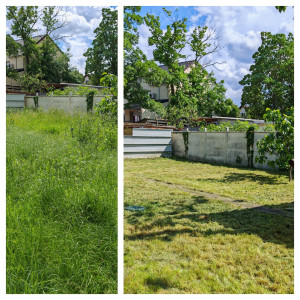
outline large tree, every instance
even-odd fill
[[[143,108],[145,108],[160,114],[164,114],[164,108],[162,104],[157,102],[150,97],[149,92],[142,87],[142,82],[145,82],[151,85],[160,86],[167,75],[167,72],[158,67],[158,65],[152,60],[147,60],[146,56],[138,46],[139,36],[137,26],[144,23],[144,18],[139,15],[141,7],[135,6],[124,7],[124,97],[128,102],[127,106],[134,104],[138,104]]]
[[[225,97],[225,89],[222,82],[218,83],[214,77],[213,73],[209,73],[206,69],[209,66],[215,66],[221,62],[211,60],[211,54],[218,52],[221,48],[219,41],[215,34],[213,29],[199,26],[194,29],[191,35],[188,35],[186,18],[179,19],[170,11],[163,9],[170,22],[166,30],[162,29],[160,17],[147,14],[145,21],[150,31],[151,35],[148,40],[150,46],[155,46],[153,53],[154,60],[166,66],[168,74],[164,79],[164,83],[168,85],[169,91],[169,104],[166,111],[166,117],[174,124],[179,125],[183,119],[189,122],[193,119],[197,119],[200,116],[210,116],[217,113],[228,114],[235,116],[237,111],[235,105]],[[179,62],[188,58],[182,53],[187,44],[192,52],[193,62],[190,66],[190,73],[186,72],[185,65]],[[232,105],[232,108],[225,110],[220,110],[220,103],[226,103],[227,107]]]
[[[11,30],[11,34],[19,37],[23,41],[20,45],[20,50],[25,59],[26,68],[28,72],[32,72],[31,63],[33,57],[37,54],[37,50],[36,43],[31,37],[38,31],[35,26],[39,19],[41,15],[39,9],[38,11],[38,6],[26,6],[28,7],[21,6],[19,9],[15,6],[9,6],[7,9],[7,19],[12,21]]]
[[[248,108],[247,113],[253,118],[262,118],[267,108],[274,110],[280,110],[281,113],[285,113],[290,108],[294,106],[294,37],[292,33],[287,35],[283,34],[277,34],[273,35],[268,32],[262,32],[261,34],[262,44],[253,55],[254,63],[250,68],[250,74],[245,75],[240,84],[244,86],[243,91],[241,105],[247,105]]]
[[[117,47],[118,43],[117,34],[117,11],[109,8],[102,8],[102,19],[99,25],[94,32],[96,36],[92,43],[92,47],[88,48],[84,55],[87,59],[86,60],[86,73],[91,75],[90,79],[92,84],[99,85],[99,83],[103,73],[117,75]]]

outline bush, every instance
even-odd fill
[[[267,164],[272,167],[278,166],[280,170],[289,168],[289,160],[294,158],[294,108],[291,108],[286,114],[282,114],[279,110],[273,110],[267,109],[264,117],[265,121],[269,122],[273,122],[276,133],[271,133],[257,143],[257,145],[259,156],[255,157],[256,162],[263,163],[267,161]],[[275,160],[268,160],[266,154],[275,155]]]

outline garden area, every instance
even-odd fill
[[[268,171],[196,162],[173,158],[158,158],[154,159],[144,159],[124,160],[124,204],[125,208],[124,221],[124,293],[195,294],[263,294],[294,294],[294,182],[289,180],[288,172]],[[145,210],[135,211],[125,210],[129,206],[143,207]]]
[[[94,113],[77,113],[72,115],[56,110],[45,112],[27,109],[20,111],[7,111],[6,120],[6,185],[7,189],[6,212],[7,227],[6,232],[6,293],[27,293],[84,294],[117,293],[117,126],[116,117]]]

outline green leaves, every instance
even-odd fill
[[[91,75],[91,83],[95,85],[99,85],[99,81],[103,73],[105,72],[109,74],[117,75],[117,47],[118,43],[117,38],[117,11],[109,8],[102,8],[102,20],[99,25],[94,32],[96,36],[92,43],[92,47],[88,48],[84,55],[87,59],[86,60],[86,73]]]
[[[258,51],[253,55],[254,63],[250,68],[251,73],[245,76],[240,82],[241,85],[244,85],[241,104],[249,106],[247,113],[253,118],[262,118],[266,109],[269,108],[274,110],[279,109],[281,113],[285,113],[287,109],[294,106],[294,38],[291,33],[287,36],[280,34],[273,35],[267,32],[261,32],[262,45],[258,49]]]
[[[282,114],[279,110],[273,110],[267,109],[264,118],[266,122],[272,122],[277,133],[271,133],[257,143],[257,145],[259,156],[256,157],[256,162],[263,163],[267,161],[268,165],[272,167],[278,166],[281,169],[287,169],[289,166],[289,160],[294,158],[294,108],[290,108],[286,114]],[[275,160],[268,160],[266,154],[275,155]]]

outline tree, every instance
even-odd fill
[[[294,159],[294,109],[292,108],[289,110],[287,110],[286,114],[282,114],[279,110],[273,110],[267,109],[264,117],[265,121],[269,122],[273,122],[276,133],[271,133],[257,143],[257,147],[259,155],[255,158],[256,162],[263,163],[267,161],[267,164],[272,167],[278,166],[281,169],[289,169],[289,160]],[[275,155],[275,160],[268,161],[267,154]]]
[[[272,110],[280,110],[281,113],[285,113],[289,108],[294,106],[294,37],[291,33],[286,36],[283,34],[273,34],[266,32],[261,33],[262,44],[253,55],[254,63],[250,68],[250,74],[247,74],[239,83],[244,86],[243,91],[241,105],[246,105],[249,107],[247,113],[253,118],[262,118],[266,109],[269,108]]]
[[[275,6],[276,9],[281,13],[281,12],[285,12],[287,7],[288,6]]]
[[[164,114],[164,109],[163,105],[150,98],[149,92],[143,89],[142,82],[145,82],[150,84],[160,86],[163,82],[164,78],[168,75],[165,71],[158,67],[154,61],[149,61],[137,45],[139,39],[139,35],[136,27],[144,23],[144,19],[139,14],[141,7],[128,6],[124,8],[124,96],[128,103],[126,106],[130,106],[132,104],[138,104],[142,107],[162,115]]]
[[[145,22],[149,28],[151,35],[148,40],[149,46],[155,46],[153,53],[154,60],[166,66],[168,75],[164,77],[164,83],[168,85],[169,91],[169,104],[166,110],[166,117],[173,125],[182,126],[183,121],[190,123],[200,116],[211,116],[216,110],[220,113],[231,114],[235,114],[236,109],[233,107],[229,111],[221,110],[218,104],[225,103],[225,89],[222,82],[217,83],[213,73],[207,72],[206,68],[209,66],[216,66],[220,62],[215,62],[210,58],[213,53],[218,52],[221,48],[218,37],[216,37],[214,30],[207,27],[198,26],[193,31],[190,37],[187,32],[187,18],[177,19],[170,10],[163,9],[165,13],[171,22],[165,30],[161,30],[160,17],[147,14]],[[190,64],[190,73],[186,72],[183,64],[179,62],[187,58],[181,51],[188,45],[189,45],[195,59]],[[227,106],[230,106],[231,102],[227,100]]]
[[[35,55],[37,51],[36,42],[32,38],[33,34],[39,31],[34,27],[38,21],[40,17],[40,13],[37,6],[26,6],[28,7],[21,6],[19,9],[15,6],[9,6],[7,10],[7,19],[12,21],[11,30],[11,34],[21,38],[23,42],[20,46],[20,50],[25,59],[26,68],[29,73],[33,71],[30,64],[31,60]]]
[[[6,35],[6,54],[9,56],[14,56],[16,57],[18,55],[20,47],[20,45],[14,41],[14,40],[10,35]],[[6,76],[8,77],[16,80],[18,76],[18,72],[10,65],[6,65]]]
[[[56,83],[66,81],[76,83],[83,83],[83,77],[76,68],[70,66],[70,56],[68,52],[58,56],[58,47],[55,42],[63,37],[56,33],[58,29],[60,29],[68,25],[68,21],[64,17],[61,8],[53,6],[47,6],[40,9],[36,6],[19,7],[11,6],[7,10],[7,19],[12,21],[11,30],[13,35],[18,37],[23,41],[20,43],[16,43],[11,36],[7,36],[7,40],[6,51],[9,56],[15,56],[17,53],[23,55],[25,60],[25,72],[33,76],[38,74],[45,82]],[[43,33],[44,37],[41,45],[37,45],[34,35],[40,32],[36,27],[37,22],[41,22],[43,26]],[[22,82],[21,76],[7,68],[7,76],[14,77],[17,81]]]
[[[103,73],[117,75],[117,47],[118,43],[117,36],[117,11],[109,8],[102,8],[102,20],[99,25],[94,32],[96,36],[92,43],[92,47],[88,48],[84,55],[87,59],[86,60],[86,73],[91,75],[91,83],[97,85],[98,85]]]

